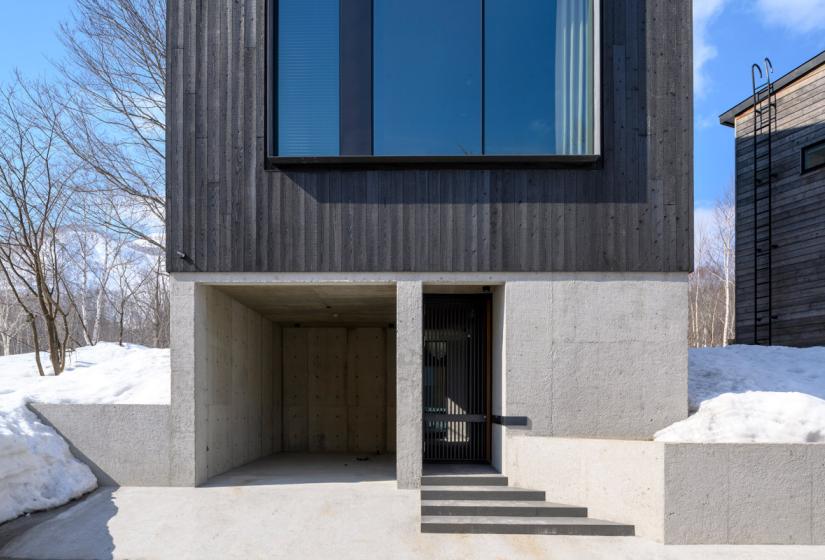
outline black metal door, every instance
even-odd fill
[[[423,436],[425,461],[476,462],[489,462],[490,436],[490,397],[489,318],[490,294],[475,295],[424,295],[423,338]]]

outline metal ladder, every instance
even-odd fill
[[[769,58],[764,58],[764,73],[758,64],[753,64],[751,69],[753,92],[753,193],[754,299],[754,329],[753,344],[772,345],[772,321],[776,318],[772,312],[772,249],[776,248],[772,240],[772,184],[775,177],[772,168],[772,136],[776,123],[776,98],[771,76],[773,69]]]

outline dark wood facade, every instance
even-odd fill
[[[170,271],[262,271],[285,272],[388,271],[690,271],[692,266],[692,216],[693,196],[691,6],[690,0],[603,0],[601,19],[601,158],[595,163],[564,166],[474,165],[322,168],[296,166],[267,171],[264,160],[266,79],[266,0],[169,0],[168,9],[167,263]]]
[[[803,174],[801,163],[802,148],[825,139],[825,51],[793,72],[777,81],[775,127],[771,137],[771,169],[772,173],[770,225],[771,239],[769,284],[762,279],[756,295],[754,257],[754,148],[753,110],[746,101],[722,116],[721,122],[736,127],[736,341],[745,344],[755,343],[755,295],[761,298],[770,296],[770,344],[796,346],[825,345],[825,167]],[[768,319],[759,317],[760,324]]]

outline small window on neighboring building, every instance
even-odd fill
[[[823,140],[805,147],[802,150],[802,173],[825,167],[825,140]]]

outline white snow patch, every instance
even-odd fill
[[[689,409],[696,412],[686,419],[657,432],[654,437],[657,441],[707,443],[825,443],[825,347],[801,348],[736,345],[723,348],[690,349],[689,354]]]
[[[38,374],[33,353],[0,357],[0,523],[24,513],[59,506],[92,490],[97,486],[96,478],[88,467],[73,457],[66,442],[50,427],[44,424],[26,406],[27,402],[100,404],[105,403],[166,404],[170,402],[169,349],[151,349],[135,345],[120,346],[113,343],[100,343],[95,346],[81,348],[74,352],[64,373],[56,377],[52,375],[47,354],[40,354],[49,375],[42,377]]]

